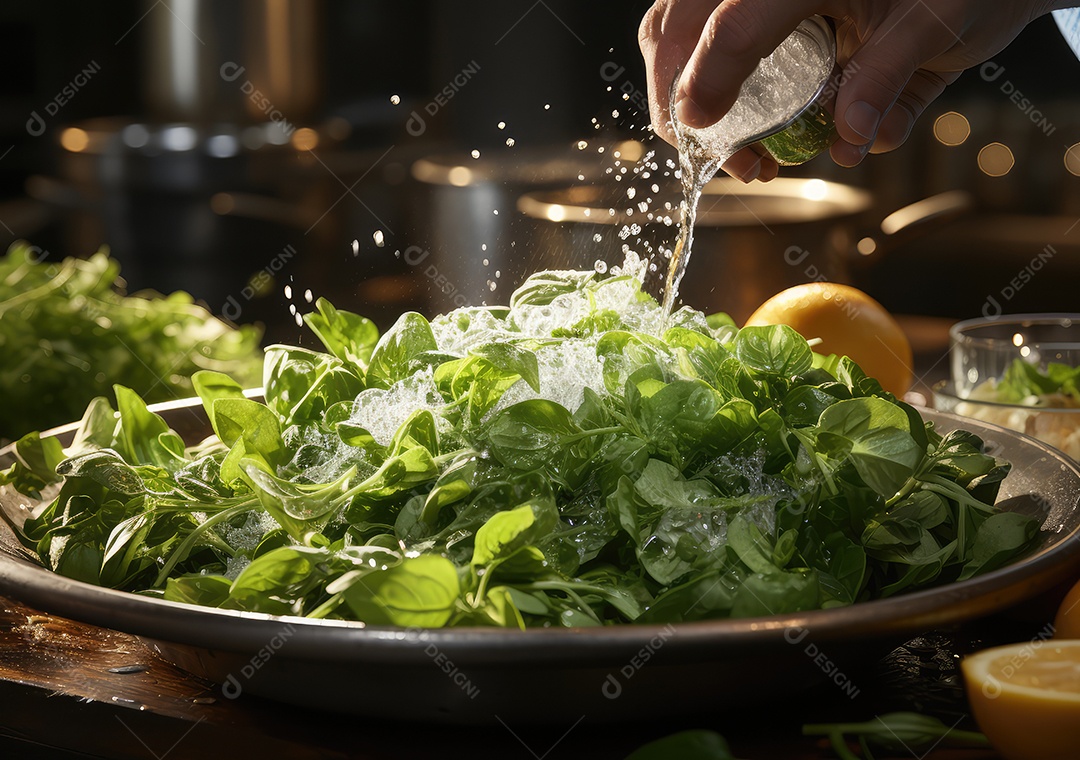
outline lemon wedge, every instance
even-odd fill
[[[979,727],[1006,760],[1076,760],[1080,755],[1080,640],[1035,640],[985,650],[967,657],[961,662],[969,701]]]

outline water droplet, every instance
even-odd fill
[[[584,150],[588,147],[588,143],[586,141],[582,140],[577,143],[577,148],[580,150]]]
[[[596,243],[601,243],[603,239],[602,235],[599,233],[595,233],[593,236],[593,241]]]
[[[495,277],[497,278],[501,278],[501,270],[496,270],[495,273]]]
[[[486,251],[488,246],[486,245],[488,244],[483,244],[482,243],[481,248],[482,251]]]
[[[304,298],[307,303],[313,303],[313,294],[310,289],[306,289],[304,293]]]
[[[484,266],[488,266],[491,264],[490,263],[489,259],[485,258],[482,262]]]
[[[303,326],[303,320],[302,316],[298,313],[296,314],[295,315],[295,321],[298,327],[299,326]]]
[[[506,124],[504,121],[500,121],[497,125],[498,129],[502,130],[506,128]]]
[[[550,104],[545,104],[544,106],[544,110],[550,110],[551,107]]]
[[[384,234],[382,230],[375,230],[373,233],[373,239],[376,246],[380,248],[384,246]]]
[[[636,189],[633,187],[628,187],[626,192],[628,199],[633,199],[636,194]]]
[[[394,105],[399,105],[401,101],[400,95],[395,94],[390,96],[390,102]]]
[[[607,272],[608,266],[606,262],[599,259],[595,261],[594,266],[595,271],[600,274],[603,274]]]
[[[290,313],[295,316],[297,313],[297,309],[295,304],[290,304],[289,307]]]
[[[619,111],[616,109],[612,111],[612,117],[617,118],[619,117]]]
[[[351,244],[353,255],[356,256],[359,254],[359,243],[358,239],[354,239]]]
[[[489,290],[493,292],[497,289],[497,283],[494,281],[489,281],[488,284]]]
[[[480,151],[476,149],[471,150],[471,155],[474,159],[478,159],[480,156]]]
[[[292,299],[293,293],[291,285],[286,284],[284,287],[284,294],[287,299]]]
[[[513,147],[516,143],[515,139],[513,138],[507,138],[506,143],[507,147]]]

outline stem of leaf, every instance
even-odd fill
[[[590,437],[617,433],[622,432],[626,432],[626,428],[621,425],[615,426],[586,430],[580,433],[564,437],[560,439],[560,443],[565,444],[573,443],[577,441]]]
[[[214,515],[192,530],[184,540],[171,554],[159,573],[154,586],[159,587],[163,585],[175,566],[186,557],[201,535],[219,523],[226,521],[234,516],[253,509],[257,507],[258,503],[256,499],[251,499]]]

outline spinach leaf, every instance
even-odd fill
[[[806,340],[793,329],[785,325],[743,327],[736,336],[734,343],[735,355],[746,367],[759,372],[790,378],[808,371],[812,365],[812,352]]]
[[[407,627],[442,627],[449,621],[461,592],[457,568],[448,559],[435,555],[423,555],[418,557],[405,559],[398,565],[366,574],[359,578],[343,592],[345,601],[357,618],[374,625],[393,625]]]
[[[409,312],[402,315],[388,332],[381,337],[372,352],[366,378],[368,387],[388,388],[396,382],[408,376],[417,368],[415,363],[423,353],[436,351],[438,347],[428,321],[421,315],[414,312]]]

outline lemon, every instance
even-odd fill
[[[761,305],[747,320],[746,325],[784,324],[791,327],[808,339],[821,339],[814,349],[817,353],[845,355],[857,363],[866,374],[877,379],[886,390],[901,397],[911,386],[913,358],[910,343],[897,322],[884,307],[865,293],[851,286],[828,282],[815,282],[798,285],[776,294]]]
[[[1078,582],[1065,597],[1060,606],[1054,621],[1054,637],[1062,639],[1080,639],[1080,582]]]
[[[1080,755],[1080,640],[1036,640],[981,651],[965,658],[962,663],[968,697],[978,726],[1006,760],[1076,760]]]

